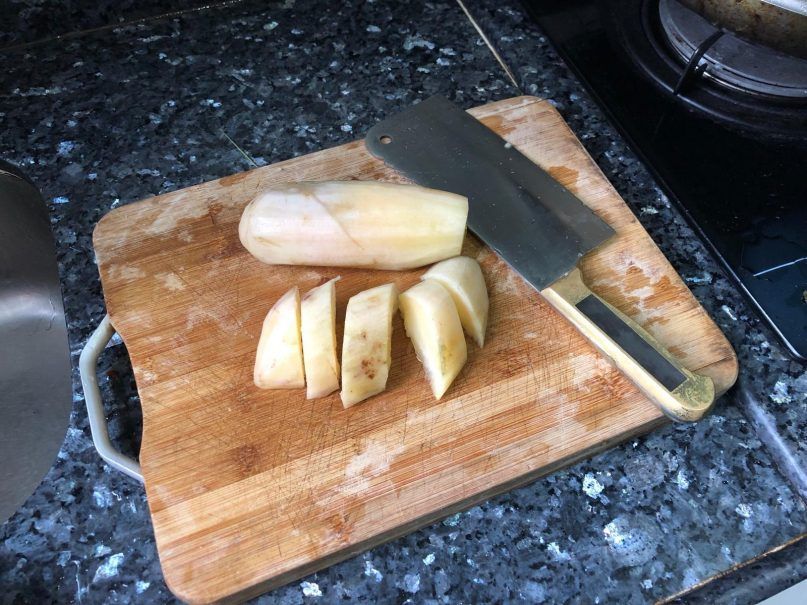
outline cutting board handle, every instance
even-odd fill
[[[96,372],[99,357],[116,332],[107,314],[87,341],[80,355],[79,367],[81,379],[90,425],[93,442],[100,456],[112,467],[143,483],[143,478],[140,465],[137,461],[115,449],[110,440],[107,422]]]
[[[673,420],[687,422],[699,420],[711,407],[715,398],[714,384],[709,377],[693,373],[676,360],[658,341],[638,324],[588,289],[578,268],[574,268],[569,274],[541,292],[548,302],[571,322],[574,326],[663,412]]]

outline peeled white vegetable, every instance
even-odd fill
[[[264,321],[258,345],[254,370],[254,382],[257,387],[265,389],[286,389],[305,387],[304,369],[300,327],[300,297],[298,288],[295,286],[282,296],[269,311]]]
[[[341,397],[343,406],[347,408],[383,391],[386,385],[391,359],[392,319],[397,308],[398,290],[394,284],[387,284],[364,291],[350,298],[346,311],[342,355],[342,386]]]
[[[398,297],[407,335],[412,341],[418,358],[423,365],[430,383],[435,398],[440,399],[457,376],[467,360],[467,351],[465,339],[457,309],[450,295],[444,287],[434,280],[425,280],[407,290]]]
[[[414,268],[459,255],[465,233],[468,210],[467,197],[418,186],[376,182],[347,181],[343,182],[307,182],[274,185],[256,197],[244,210],[239,227],[240,240],[246,249],[263,263],[276,264],[363,267],[381,269],[405,269]]]
[[[307,394],[308,399],[323,397],[339,388],[339,366],[336,349],[335,311],[335,284],[338,277],[308,291],[301,299],[302,340]]]
[[[421,278],[422,280],[431,279],[437,281],[448,291],[456,306],[461,323],[466,333],[474,339],[479,347],[483,347],[488,318],[489,302],[488,294],[481,269],[477,261],[463,255],[434,264]]]

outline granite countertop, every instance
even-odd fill
[[[13,0],[2,17],[0,96],[0,157],[20,166],[40,187],[48,204],[57,246],[73,364],[74,406],[69,431],[55,464],[39,488],[2,529],[0,576],[4,603],[93,603],[170,602],[174,599],[162,579],[143,487],[105,465],[93,449],[77,371],[79,350],[105,313],[90,237],[95,223],[113,207],[359,138],[378,119],[438,92],[466,108],[525,93],[545,97],[556,107],[733,344],[740,360],[740,385],[718,401],[714,414],[694,425],[670,425],[258,598],[256,602],[543,602],[639,603],[669,598],[791,541],[800,555],[772,565],[790,565],[781,582],[805,573],[806,481],[807,375],[760,323],[627,146],[515,1],[473,0],[467,7],[497,46],[514,79],[509,78],[456,2],[448,0],[404,3],[287,1],[271,5],[255,0],[221,2],[196,11],[194,1],[171,5],[176,13],[160,16],[161,3]],[[128,455],[138,453],[141,423],[136,389],[124,344],[117,340],[107,347],[99,367],[113,441]],[[734,603],[761,598],[772,587],[743,584],[742,571],[728,576],[734,588],[692,598],[720,602],[730,592]]]

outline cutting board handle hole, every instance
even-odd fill
[[[388,135],[383,135],[379,137],[379,141],[383,144],[386,145],[391,143],[393,138]]]

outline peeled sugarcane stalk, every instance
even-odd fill
[[[244,210],[239,227],[240,240],[246,249],[260,261],[271,264],[337,266],[400,270],[419,267],[458,255],[462,247],[468,212],[467,197],[418,186],[376,182],[347,181],[343,182],[306,182],[275,185],[258,195]]]
[[[335,283],[340,278],[335,278],[307,292],[301,299],[302,341],[307,393],[307,399],[323,397],[339,388],[339,365],[336,348],[337,344],[335,324]]]
[[[465,339],[457,309],[450,295],[441,284],[433,280],[425,280],[408,289],[400,295],[399,302],[404,321],[405,329],[414,346],[418,358],[424,367],[435,398],[440,400],[467,361],[467,351]]]
[[[398,291],[394,284],[387,284],[364,291],[350,298],[346,311],[342,355],[342,386],[341,397],[343,406],[347,408],[383,391],[386,387],[391,358],[392,320],[398,304]]]
[[[431,279],[437,281],[448,291],[456,306],[462,326],[467,334],[472,337],[479,347],[483,347],[488,319],[489,301],[487,290],[481,269],[477,261],[471,258],[463,256],[459,256],[438,263],[431,267],[420,279],[424,280]]]
[[[257,387],[265,389],[286,389],[305,387],[304,369],[300,327],[300,297],[298,288],[295,286],[283,295],[270,310],[264,320],[257,350],[254,371],[254,383]]]

